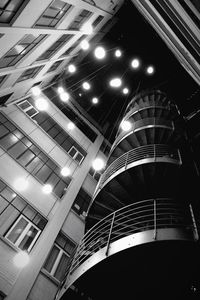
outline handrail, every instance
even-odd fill
[[[109,247],[111,243],[119,239],[135,233],[150,230],[154,230],[154,237],[156,238],[157,230],[163,228],[182,228],[190,233],[194,238],[197,228],[191,213],[191,205],[178,202],[174,202],[174,199],[166,198],[158,198],[156,199],[150,199],[130,204],[110,214],[96,224],[85,234],[80,243],[75,254],[71,259],[71,264],[66,273],[64,280],[66,283],[67,276],[69,276],[86,260],[99,250],[105,248],[105,253],[109,255]]]
[[[126,169],[128,165],[129,165],[134,162],[141,161],[139,160],[154,158],[152,159],[161,158],[168,159],[169,161],[177,164],[181,164],[181,160],[180,155],[178,149],[174,149],[167,145],[163,144],[149,144],[132,149],[122,155],[115,160],[109,165],[107,167],[103,174],[101,176],[98,184],[96,188],[95,195],[102,187],[105,182],[116,172],[123,168]]]

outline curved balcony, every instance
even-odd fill
[[[170,148],[170,146],[162,144],[148,144],[150,145],[145,145],[131,150],[125,153],[121,156],[112,162],[106,169],[102,175],[96,189],[95,194],[95,198],[97,194],[106,184],[109,181],[120,173],[125,171],[125,170],[141,164],[157,162],[162,162],[171,163],[179,165],[183,164],[182,163],[181,158],[179,150]]]
[[[100,221],[85,234],[76,250],[74,257],[72,258],[64,280],[65,288],[69,286],[84,273],[99,262],[116,253],[128,248],[142,244],[151,242],[155,240],[159,241],[164,240],[178,240],[193,241],[198,240],[198,235],[197,226],[194,220],[192,206],[188,204],[180,203],[175,202],[173,199],[163,198],[151,199],[131,204],[112,213]]]

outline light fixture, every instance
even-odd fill
[[[23,268],[24,267],[29,263],[30,259],[30,258],[27,252],[25,251],[21,251],[17,253],[14,257],[13,262],[14,260],[14,265],[19,268]]]
[[[74,64],[70,64],[68,67],[68,70],[70,73],[74,73],[76,70],[76,68]]]
[[[155,70],[153,66],[148,66],[146,70],[147,74],[151,75],[152,74],[153,74]]]
[[[61,170],[61,175],[65,177],[69,176],[70,174],[70,169],[67,167],[63,167]]]
[[[94,52],[96,58],[99,59],[103,59],[104,58],[106,53],[104,48],[102,46],[98,46],[98,48],[97,46]]]
[[[117,49],[115,52],[115,56],[117,57],[121,57],[122,53],[121,50]]]
[[[125,87],[125,89],[124,87],[122,91],[123,93],[124,94],[128,94],[129,93],[129,89]]]
[[[89,48],[89,44],[87,40],[83,40],[81,43],[81,48],[84,50],[88,50]]]
[[[105,165],[104,160],[101,158],[97,158],[93,161],[92,166],[93,167],[95,171],[99,171],[103,169]]]
[[[81,28],[79,29],[82,31],[84,31],[84,33],[89,35],[92,34],[93,30],[93,27],[91,23],[87,22],[88,23],[83,24]]]
[[[60,88],[59,86],[57,90],[59,94],[64,93],[64,88],[60,86]]]
[[[67,126],[67,127],[69,130],[73,130],[75,127],[74,123],[73,122],[69,122]]]
[[[131,64],[132,68],[136,69],[140,66],[140,62],[139,59],[136,58],[132,60]]]
[[[99,103],[98,102],[98,98],[97,97],[93,97],[92,99],[92,103],[95,104]]]
[[[14,186],[17,191],[23,191],[28,187],[28,183],[26,179],[27,178],[19,177],[21,178],[17,178],[14,182]]]
[[[42,189],[42,191],[46,194],[50,194],[52,191],[52,186],[49,184],[45,184]]]
[[[131,129],[132,125],[130,121],[124,120],[126,121],[122,121],[120,125],[121,129],[124,131],[129,131]]]
[[[46,99],[45,98],[41,98],[41,97],[37,99],[36,99],[35,103],[36,107],[39,111],[43,111],[47,110],[48,106],[48,103]]]
[[[83,82],[83,84],[82,85],[85,90],[89,90],[91,87],[91,85],[87,82]]]
[[[35,96],[39,96],[41,94],[41,90],[39,86],[33,86],[31,89],[31,91],[34,97]]]
[[[67,102],[69,99],[69,94],[66,92],[60,94],[60,98],[63,102]]]
[[[122,83],[121,79],[119,78],[115,78],[111,79],[109,83],[111,87],[120,87]]]

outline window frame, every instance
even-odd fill
[[[72,159],[78,163],[80,165],[84,159],[84,157],[82,153],[74,146],[73,146],[69,149],[68,153]],[[82,157],[80,161],[77,161],[76,158],[78,155],[79,153]],[[74,155],[73,156],[69,153],[74,149],[76,151]]]
[[[29,230],[32,226],[38,231],[33,240],[29,246],[25,251],[30,252],[37,240],[41,232],[41,230],[27,218],[23,215],[21,214],[15,221],[5,235],[5,238],[11,243],[19,249],[22,249],[19,246],[20,244],[26,236]],[[8,238],[8,236],[13,230],[20,221],[22,219],[23,219],[28,222],[28,223],[22,231],[17,239],[14,243]]]
[[[33,117],[39,113],[39,111],[26,99],[22,101],[23,102],[17,103],[17,105],[22,111],[23,111],[30,117],[32,118]],[[20,105],[24,103],[26,103],[26,101],[29,106],[27,108],[23,109]],[[35,114],[29,115],[27,112],[30,110],[33,109],[37,112],[33,113]]]

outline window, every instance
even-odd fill
[[[30,251],[38,237],[40,233],[40,230],[33,224],[27,219],[23,216],[19,216],[21,217],[16,221],[8,232],[5,236],[6,238],[16,246],[22,250],[26,250],[27,252],[31,252]]]
[[[17,194],[0,179],[0,232],[3,236],[20,249],[30,251],[34,245],[40,234],[46,225],[48,221],[43,217],[31,206],[20,196]]]
[[[22,110],[31,117],[33,117],[40,112],[33,106],[32,106],[30,102],[26,100],[25,100],[18,104],[18,105]]]
[[[98,16],[92,24],[93,28],[94,28],[102,21],[104,17],[100,15],[101,16]]]
[[[0,76],[0,85],[1,85],[7,76],[8,75],[4,75]]]
[[[90,168],[89,173],[94,179],[98,181],[100,178],[101,174],[97,171],[96,171],[92,168]]]
[[[21,41],[8,51],[6,55],[0,59],[0,68],[4,68],[6,67],[13,66],[18,62],[29,52],[34,48],[43,40],[46,35],[42,34],[41,35],[37,34],[28,34],[24,36],[24,37]]]
[[[62,55],[63,56],[69,55],[77,46],[80,46],[81,41],[87,37],[86,33],[85,35],[84,33],[78,40],[74,42],[74,44],[65,51]]]
[[[22,73],[20,77],[17,79],[16,83],[19,82],[30,79],[35,77],[43,67],[41,66],[37,66],[39,67],[36,67],[28,69]]]
[[[14,93],[10,93],[2,96],[0,96],[0,106],[4,105],[7,101],[12,95]]]
[[[75,247],[75,243],[71,241],[68,237],[61,233],[59,233],[59,234],[55,241],[54,245],[49,254],[43,268],[50,274],[57,279],[57,280],[62,281],[66,273],[67,268],[70,255],[71,255]]]
[[[25,1],[23,0],[2,0],[4,1],[0,1],[0,23],[4,23],[7,24],[11,22],[11,21],[19,10],[23,5]]]
[[[58,0],[54,0],[51,4],[44,12],[42,15],[38,20],[35,25],[37,27],[55,27],[59,22],[66,14],[70,9],[73,6],[63,1]]]
[[[87,10],[83,9],[81,12],[70,25],[68,29],[69,30],[79,30],[83,24],[83,23],[87,21],[92,14],[93,13]]]
[[[84,158],[84,157],[74,146],[68,151],[70,152],[68,152],[71,157],[80,164]]]
[[[64,60],[61,60],[57,61],[53,64],[51,66],[48,70],[47,73],[55,71],[61,64],[63,61]]]
[[[85,190],[81,188],[72,206],[72,208],[75,212],[81,216],[85,217],[90,203],[91,201],[91,197]]]
[[[53,191],[58,197],[62,197],[66,189],[69,185],[71,181],[71,177],[62,178],[60,174],[60,168],[43,152],[28,138],[12,123],[0,112],[0,146],[4,149],[22,166],[31,174],[39,180],[40,182],[52,185]]]
[[[55,54],[58,49],[59,49],[68,41],[74,36],[70,34],[65,34],[63,35],[55,42],[53,44],[49,49],[44,52],[41,56],[37,58],[37,62],[38,61],[50,58],[53,54]]]
[[[70,150],[72,149],[70,155],[72,157],[78,162],[81,163],[84,158],[86,157],[87,153],[67,132],[52,118],[45,112],[38,112],[38,113],[32,116],[32,119],[36,121],[39,126],[56,141],[65,151],[69,153]],[[27,110],[26,105],[26,103],[24,107],[24,101],[17,105],[19,105],[21,109],[22,109],[28,114],[29,111]],[[30,98],[29,97],[29,101],[25,100],[29,103],[30,101],[32,104],[32,99]],[[74,145],[75,151],[72,148]]]

